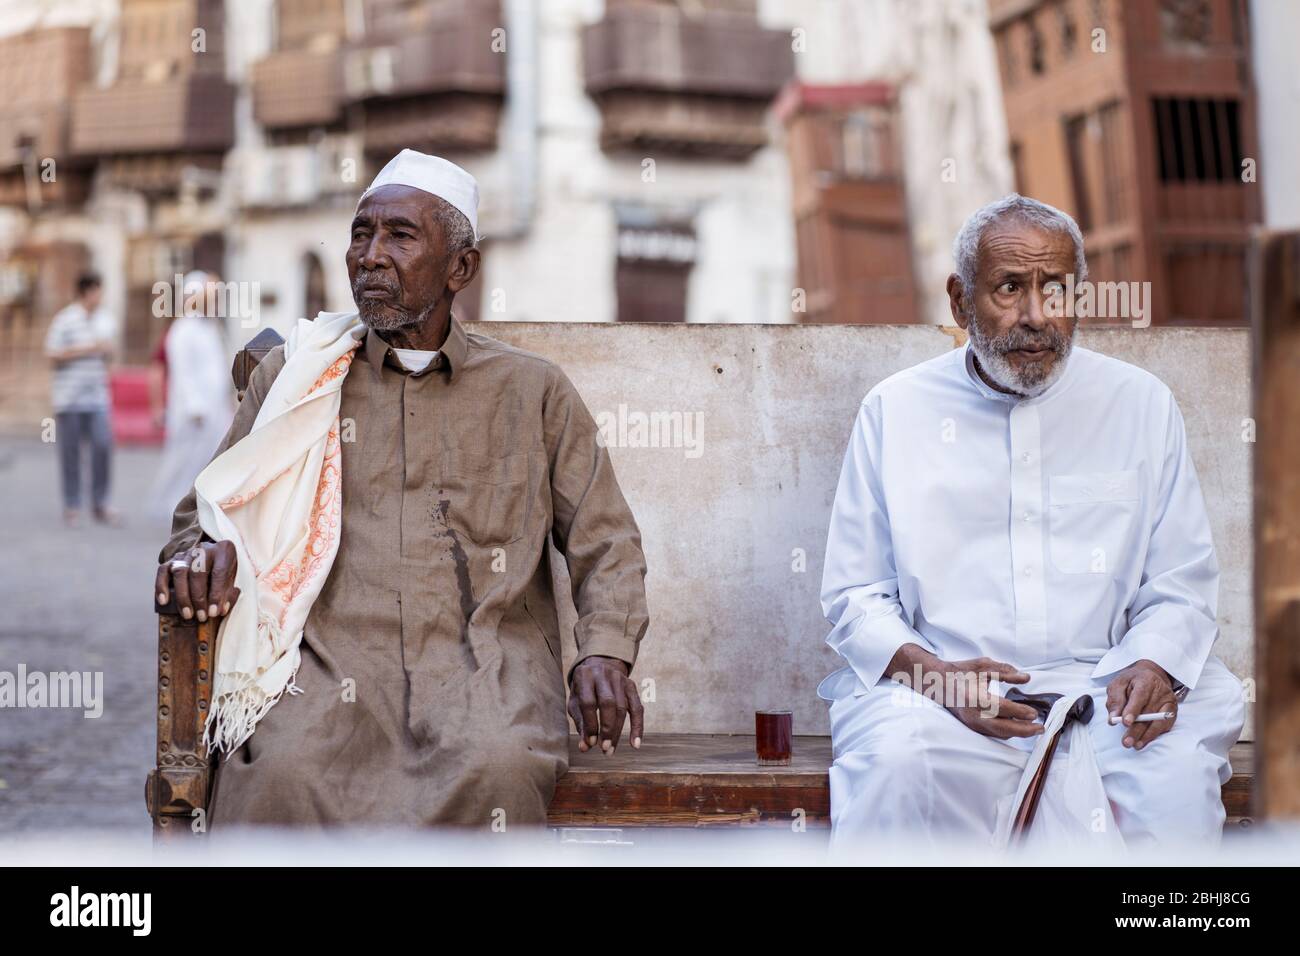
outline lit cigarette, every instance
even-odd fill
[[[1176,716],[1175,712],[1169,711],[1163,712],[1156,712],[1141,714],[1134,718],[1134,723],[1147,723],[1165,720],[1173,720]],[[1120,718],[1115,715],[1111,715],[1108,720],[1109,724],[1113,725],[1119,722]]]

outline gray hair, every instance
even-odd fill
[[[447,246],[447,256],[452,255],[464,249],[473,247],[477,240],[469,220],[462,212],[440,197],[434,196],[434,205],[433,218],[443,231]]]
[[[1082,233],[1076,221],[1065,212],[1040,201],[1013,193],[980,208],[967,219],[954,240],[953,257],[964,295],[972,295],[976,285],[978,247],[985,232],[990,226],[1006,220],[1016,221],[1036,226],[1048,231],[1068,235],[1074,244],[1075,256],[1074,275],[1076,284],[1086,280],[1088,272]]]

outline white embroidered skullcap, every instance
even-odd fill
[[[437,196],[465,215],[476,238],[479,197],[478,184],[474,177],[461,167],[444,159],[406,148],[385,165],[358,201],[358,205],[372,191],[382,186],[396,184],[412,187]]]

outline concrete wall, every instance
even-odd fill
[[[818,598],[829,512],[851,423],[861,399],[878,380],[953,347],[953,337],[934,327],[741,325],[721,326],[479,323],[478,330],[559,361],[580,390],[593,414],[679,412],[702,426],[697,447],[610,447],[617,473],[642,529],[649,567],[648,586],[652,621],[636,675],[655,680],[655,702],[648,707],[649,729],[665,732],[752,732],[754,709],[793,708],[797,733],[828,733],[826,706],[815,697],[816,683],[839,664],[827,647]],[[1171,386],[1181,404],[1209,509],[1222,569],[1219,655],[1242,678],[1252,674],[1249,445],[1241,439],[1249,401],[1248,339],[1245,330],[1123,329],[1081,333],[1081,344],[1148,368]],[[572,660],[571,617],[567,655]]]

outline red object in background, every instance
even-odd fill
[[[110,372],[111,420],[115,443],[157,445],[163,443],[164,431],[160,425],[155,424],[150,404],[149,389],[150,368],[146,367],[121,367]]]

